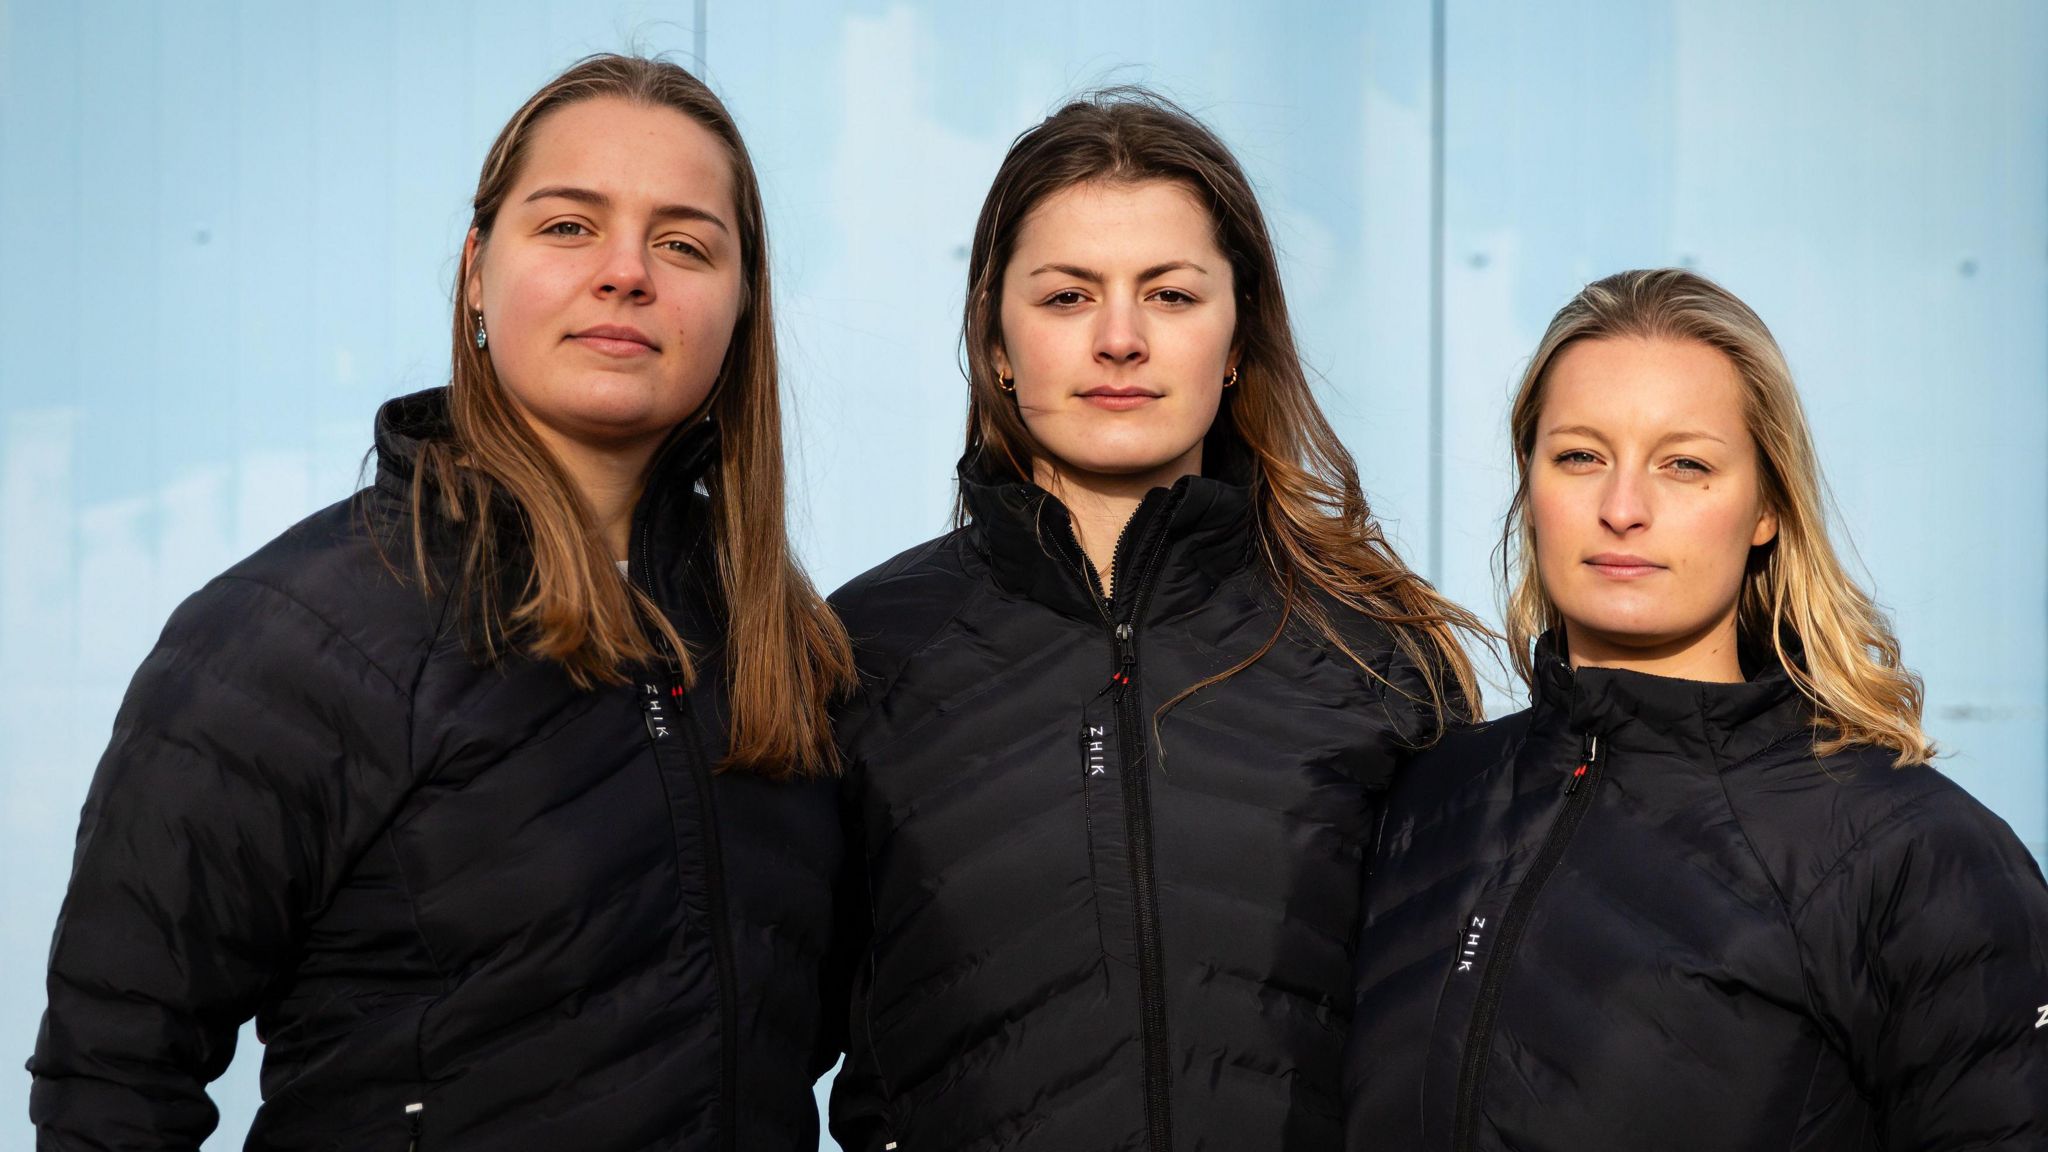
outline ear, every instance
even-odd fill
[[[1760,515],[1752,536],[1752,547],[1758,547],[1771,542],[1776,538],[1778,531],[1778,519],[1774,511],[1766,509]]]
[[[465,306],[473,313],[480,313],[482,309],[481,271],[480,266],[481,241],[478,229],[472,227],[465,238],[463,254],[463,267],[467,270],[463,287]]]

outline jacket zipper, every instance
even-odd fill
[[[719,1109],[720,1146],[728,1150],[737,1149],[738,1007],[736,965],[730,930],[722,847],[711,771],[697,722],[683,703],[684,687],[678,658],[658,632],[656,639],[666,662],[671,701],[688,722],[693,752],[691,772],[698,798],[705,840],[707,898],[716,972],[720,1026]],[[642,570],[652,596],[651,524],[640,533]]]
[[[405,1104],[405,1113],[408,1119],[409,1137],[407,1152],[419,1152],[422,1134],[424,1105],[422,1101]]]
[[[1118,725],[1129,868],[1131,873],[1141,1001],[1141,1030],[1149,1152],[1172,1152],[1169,1060],[1163,965],[1152,863],[1148,765],[1137,715],[1136,622],[1166,540],[1164,529],[1181,497],[1177,489],[1158,512],[1160,533],[1137,573],[1119,575],[1119,595],[1104,598],[1098,573],[1074,539],[1074,550],[1109,629],[1115,663],[1110,682]],[[1125,522],[1112,555],[1120,554],[1132,521]]]
[[[1467,1152],[1475,1146],[1480,1101],[1506,976],[1537,897],[1559,862],[1597,793],[1602,764],[1598,735],[1585,735],[1580,760],[1563,787],[1564,803],[1537,855],[1504,911],[1494,945],[1483,972],[1461,1061],[1452,1132],[1454,1152]]]

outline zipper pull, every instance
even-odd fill
[[[1135,664],[1134,627],[1129,621],[1117,625],[1114,630],[1118,654],[1118,667],[1111,677],[1112,684],[1127,685],[1130,681],[1130,673]]]
[[[1564,795],[1569,796],[1575,792],[1581,782],[1597,761],[1599,750],[1599,737],[1595,734],[1588,734],[1585,739],[1581,761],[1572,773],[1564,790]]]
[[[405,1105],[405,1113],[409,1119],[409,1135],[408,1152],[417,1152],[422,1129],[422,1116],[424,1108],[423,1102],[416,1102]]]

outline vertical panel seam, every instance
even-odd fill
[[[1445,259],[1446,255],[1445,182],[1446,0],[1431,0],[1432,19],[1430,97],[1430,181],[1428,487],[1427,579],[1441,588],[1444,581],[1445,503]]]

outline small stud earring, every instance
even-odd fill
[[[476,327],[474,335],[475,347],[480,350],[485,349],[487,342],[487,336],[483,315],[479,311],[476,315]]]

